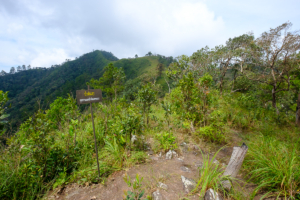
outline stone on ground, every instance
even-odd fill
[[[163,198],[160,192],[159,191],[158,189],[157,191],[153,192],[152,195],[152,199],[155,200],[163,200]]]
[[[181,176],[182,182],[183,182],[184,190],[187,194],[188,193],[194,189],[196,185],[196,182],[194,180],[186,178],[187,177]]]
[[[216,192],[212,189],[210,187],[210,189],[206,191],[204,198],[204,200],[222,200],[221,196]]]
[[[169,150],[166,154],[166,159],[169,160],[173,158],[171,157],[177,157],[178,156],[176,152],[172,150]]]

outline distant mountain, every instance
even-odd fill
[[[112,62],[113,62],[116,67],[123,67],[126,75],[127,80],[135,78],[146,72],[155,70],[158,63],[161,63],[167,66],[173,61],[173,57],[166,57],[159,55],[128,59],[119,59],[109,52],[97,50],[83,55],[75,60],[69,61],[51,68],[46,68],[34,69],[23,71],[13,74],[7,74],[3,76],[0,76],[0,90],[9,91],[9,103],[13,106],[9,110],[11,126],[15,128],[19,126],[23,121],[29,117],[40,107],[43,109],[47,109],[50,104],[58,97],[66,97],[69,93],[74,96],[77,90],[86,88],[86,82],[89,82],[93,78],[98,79],[103,75],[105,66]]]

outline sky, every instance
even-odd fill
[[[206,45],[212,48],[218,45],[225,44],[226,40],[252,31],[255,37],[259,37],[262,33],[278,26],[288,21],[294,24],[291,30],[300,30],[300,0],[253,0],[249,1],[231,0],[96,0],[0,0],[0,69],[9,72],[10,68],[29,64],[33,67],[49,67],[63,62],[67,59],[73,59],[96,49],[112,52],[117,58],[125,58],[132,57],[136,54],[141,57],[150,51],[156,54],[176,57],[184,54],[189,56]]]

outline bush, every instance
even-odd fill
[[[173,133],[163,132],[165,133],[159,133],[155,135],[155,139],[159,142],[159,146],[156,148],[163,149],[166,151],[176,149],[178,148],[176,141],[176,137],[172,135],[174,134]]]

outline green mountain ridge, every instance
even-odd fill
[[[61,65],[56,67],[27,70],[12,74],[5,75],[0,77],[0,90],[9,91],[9,104],[13,105],[11,109],[7,110],[10,116],[11,127],[17,127],[26,119],[31,116],[38,108],[47,109],[50,104],[58,97],[65,97],[69,94],[74,96],[77,90],[86,88],[86,83],[90,81],[92,78],[99,79],[104,73],[103,68],[111,62],[118,68],[123,67],[126,76],[126,80],[133,79],[147,72],[149,72],[155,69],[158,63],[161,63],[167,66],[172,62],[173,58],[171,57],[165,57],[160,55],[156,56],[151,56],[129,59],[119,59],[109,52],[97,50],[83,55],[78,58],[78,59],[66,62]],[[166,84],[161,80],[158,78],[158,82]],[[162,87],[165,89],[166,86]]]

